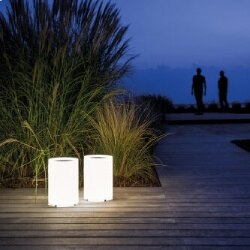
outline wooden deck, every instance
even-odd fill
[[[95,203],[87,202],[81,199],[79,205],[69,208],[60,208],[48,207],[47,202],[47,196],[44,190],[40,190],[35,204],[34,189],[0,189],[0,249],[13,249],[18,247],[18,249],[59,249],[72,248],[95,249],[99,247],[102,249],[120,249],[130,247],[143,246],[179,245],[179,234],[174,225],[176,221],[172,218],[175,213],[174,208],[174,204],[167,204],[164,193],[161,188],[115,188],[113,201],[102,203]],[[82,198],[82,190],[80,194]],[[176,231],[176,235],[172,234]]]
[[[114,188],[114,200],[106,203],[90,203],[81,199],[79,205],[71,208],[55,208],[47,206],[47,194],[40,190],[35,204],[34,189],[0,189],[0,249],[119,249],[170,249],[176,250],[231,249],[250,249],[250,154],[230,143],[231,139],[245,138],[250,133],[247,124],[240,125],[228,125],[208,126],[204,125],[188,126],[169,126],[168,131],[170,135],[159,144],[156,150],[156,154],[165,165],[157,168],[162,184],[162,188]],[[80,194],[82,198],[82,189]]]
[[[182,238],[187,249],[250,249],[250,154],[234,145],[230,141],[236,139],[243,139],[250,138],[250,124],[222,124],[218,125],[181,125],[167,126],[166,129],[168,135],[159,145],[156,150],[156,154],[165,165],[157,169],[167,201],[176,202],[175,213],[174,218],[178,228],[185,235]]]

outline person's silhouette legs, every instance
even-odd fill
[[[196,91],[195,94],[196,101],[197,107],[197,114],[201,115],[203,112],[204,104],[203,106],[202,95],[202,91]]]
[[[228,102],[227,99],[227,93],[223,92],[220,92],[219,95],[220,106],[222,111],[223,111],[229,108]]]

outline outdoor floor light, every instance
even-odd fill
[[[57,158],[50,158],[48,161],[48,205],[52,206],[63,207],[67,207],[76,205],[79,201],[79,162],[77,158],[65,157],[61,157]]]
[[[93,202],[101,202],[113,199],[113,157],[110,155],[85,155],[84,158],[84,199]]]

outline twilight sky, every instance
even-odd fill
[[[163,64],[170,67],[190,67],[198,64],[200,65],[225,67],[232,66],[250,66],[250,0],[112,0],[120,8],[122,19],[125,23],[130,24],[129,36],[132,38],[131,43],[132,47],[135,52],[140,54],[140,57],[136,60],[136,64],[141,68],[156,66]]]
[[[133,61],[134,71],[130,77],[123,80],[124,86],[136,94],[161,94],[170,97],[174,103],[194,103],[194,99],[190,94],[193,73],[197,67],[201,67],[207,80],[207,95],[204,102],[218,101],[217,86],[219,71],[223,69],[229,79],[229,102],[241,101],[240,102],[250,101],[250,0],[110,0],[119,8],[123,23],[130,25],[127,36],[131,38],[130,45],[131,53],[140,55]],[[0,0],[0,11],[6,4],[8,0]]]
[[[207,80],[208,90],[205,101],[210,102],[214,101],[217,102],[217,83],[219,72],[222,68],[229,78],[229,102],[240,101],[250,101],[250,0],[112,0],[120,10],[123,22],[130,25],[128,36],[131,37],[131,51],[140,55],[134,62],[135,69],[133,75],[129,78],[125,80],[125,86],[137,94],[145,94],[149,93],[162,94],[168,96],[176,103],[194,103],[193,97],[190,96],[191,80],[195,70],[198,66],[202,68]]]

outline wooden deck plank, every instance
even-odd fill
[[[89,223],[91,224],[84,223],[80,223],[76,224],[72,223],[62,223],[58,224],[54,223],[38,223],[24,224],[20,223],[14,224],[15,223],[5,224],[0,224],[0,230],[3,231],[16,231],[16,232],[33,230],[38,231],[48,231],[59,230],[63,231],[72,230],[73,232],[77,230],[90,230],[94,231],[103,230],[109,230],[110,235],[113,235],[113,231],[122,230],[132,230],[130,231],[139,230],[182,230],[189,231],[188,234],[190,236],[195,235],[195,230],[207,232],[209,230],[217,232],[221,230],[226,231],[236,232],[237,230],[239,236],[241,236],[240,231],[244,233],[249,233],[244,237],[249,237],[250,233],[250,227],[249,223],[240,224],[240,223],[229,224],[209,223],[184,223],[186,224],[178,223],[147,223],[147,221],[139,223],[116,223],[114,224],[106,222],[102,223]]]
[[[64,218],[71,217],[82,218],[95,217],[100,218],[104,217],[109,218],[132,218],[130,217],[145,218],[152,217],[159,218],[164,217],[171,218],[180,217],[184,218],[186,217],[209,218],[240,218],[245,217],[250,218],[250,211],[248,212],[205,212],[164,212],[159,213],[157,212],[148,212],[140,211],[138,212],[116,212],[118,213],[108,212],[105,213],[101,212],[80,212],[56,213],[28,213],[30,214],[22,213],[4,213],[0,214],[0,218],[27,218],[25,217],[34,218]]]
[[[185,246],[172,246],[174,245],[168,246],[169,245],[158,246],[152,245],[154,246],[146,245],[142,245],[144,246],[138,245],[129,246],[125,245],[119,245],[119,250],[136,250],[140,249],[147,250],[204,250],[200,248],[198,249],[193,249],[188,248]],[[59,250],[72,249],[77,250],[75,249],[94,250],[96,249],[101,250],[118,250],[117,246],[108,245],[89,246],[84,245],[84,247],[80,246],[65,246],[61,245],[57,246],[46,245],[46,249],[47,250]],[[1,246],[1,250],[17,250],[15,249],[22,250],[44,250],[45,248],[44,246],[34,246],[24,245],[20,246],[20,245],[16,246],[14,245],[10,246]],[[236,248],[231,248],[229,249],[222,249],[225,250],[239,250],[239,248],[235,249]],[[212,250],[210,249],[203,249],[206,250]]]
[[[209,249],[205,248],[199,249],[188,248],[184,246],[170,246],[166,245],[162,246],[149,246],[143,245],[143,247],[139,245],[138,246],[134,245],[132,246],[120,245],[118,250],[136,250],[140,249],[151,250],[211,250],[211,248]],[[63,245],[57,246],[50,246],[46,245],[46,250],[53,250],[78,249],[91,250],[95,249],[102,250],[117,250],[117,246],[108,245],[100,246],[101,245],[95,246],[86,246],[85,244],[84,248],[80,246],[71,246],[73,247],[67,246],[61,246]],[[24,245],[22,246],[1,246],[1,250],[11,250],[15,249],[22,250],[45,250],[44,246],[32,246]],[[239,248],[238,249],[232,248],[224,249],[226,250],[238,250]],[[240,249],[245,250],[244,248],[240,248]]]
[[[141,206],[133,207],[119,207],[119,214],[124,213],[137,213],[142,212],[155,214],[156,210],[160,214],[164,215],[170,213],[205,213],[210,214],[208,213],[241,214],[245,214],[246,216],[250,216],[250,206],[226,206],[220,205],[222,206],[153,206],[145,207]],[[54,213],[60,214],[64,216],[68,214],[73,214],[81,216],[84,213],[104,213],[102,214],[109,213],[117,213],[117,207],[83,207],[85,206],[79,207],[70,208],[38,207],[17,207],[12,206],[12,207],[1,207],[0,217],[6,214],[25,214],[33,217],[37,216],[46,215],[50,216],[56,214]]]
[[[165,245],[184,245],[184,241],[182,238],[152,237],[154,238],[140,237],[123,237],[119,238],[113,237],[94,237],[94,239],[90,237],[74,238],[69,238],[71,237],[65,238],[66,237],[60,238],[50,238],[39,237],[35,238],[1,238],[0,245],[15,245],[20,246],[18,245],[45,246],[49,245],[70,246],[83,246],[87,245],[98,246],[108,245],[115,246],[124,245],[128,246],[139,245],[143,246],[150,245],[158,246]],[[250,239],[242,239],[246,242],[250,241]]]
[[[242,217],[191,217],[140,217],[83,217],[85,218],[79,217],[59,217],[57,218],[53,217],[49,218],[37,217],[36,218],[24,217],[25,218],[16,217],[10,218],[6,217],[0,219],[0,227],[7,225],[13,224],[18,225],[18,224],[22,225],[27,224],[31,225],[32,224],[90,224],[94,224],[98,226],[100,224],[169,224],[184,224],[182,225],[191,224],[215,224],[215,225],[219,224],[223,225],[224,224],[246,224],[246,225],[250,224],[250,218]]]
[[[100,204],[88,203],[86,202],[78,204],[76,208],[74,210],[83,208],[87,209],[88,208],[134,208],[146,207],[151,208],[163,207],[177,209],[183,208],[184,209],[187,207],[204,207],[202,208],[209,207],[207,208],[212,207],[220,208],[222,209],[226,207],[227,208],[233,205],[236,208],[244,207],[245,208],[250,208],[250,202],[230,202],[226,201],[222,203],[214,202],[205,201],[201,202],[170,202],[164,201],[166,202],[156,202],[152,203],[144,202],[116,202],[104,204]],[[11,202],[1,201],[0,206],[2,212],[4,209],[13,208],[19,208],[17,209],[26,208],[35,208],[40,209],[48,208],[47,200],[46,202],[41,202],[37,203],[33,202],[24,202],[26,201],[15,203],[16,202]]]
[[[212,246],[216,245],[225,246],[243,246],[250,245],[250,238],[233,238],[213,237],[209,238],[199,237],[184,237],[186,238],[178,237],[140,237],[123,237],[119,238],[113,237],[103,237],[105,238],[94,237],[94,241],[92,237],[72,238],[52,238],[38,237],[36,238],[1,238],[0,246],[9,245],[14,245],[19,246],[19,245],[42,246],[52,245],[65,246],[81,246],[81,247],[86,245],[99,246],[107,245],[116,246],[124,245],[129,246],[137,245],[144,246],[150,245],[151,246],[158,246],[171,245],[175,246],[182,245],[197,245]]]
[[[233,238],[250,238],[250,230],[230,229],[218,230],[220,229],[172,229],[121,229],[115,229],[117,230],[109,229],[85,229],[83,226],[81,229],[75,230],[70,229],[60,230],[32,230],[28,229],[24,230],[0,230],[0,238],[42,238],[74,238],[98,237],[100,238],[113,236],[111,237],[145,237],[149,238],[154,237],[187,237],[220,238],[226,237]]]
[[[232,196],[227,198],[225,197],[217,197],[219,198],[211,197],[213,198],[207,197],[197,197],[195,198],[183,196],[179,197],[176,195],[177,196],[173,197],[166,196],[165,199],[158,201],[154,201],[154,204],[179,204],[177,205],[196,204],[205,205],[216,204],[219,206],[222,204],[236,204],[234,205],[241,204],[250,204],[250,197],[232,197]],[[129,204],[142,204],[149,205],[151,204],[147,201],[129,200],[118,199],[120,200],[115,200],[106,204],[100,203],[94,203],[96,204],[89,202],[86,205],[85,201],[80,200],[79,205],[91,206],[95,205],[96,207],[101,206],[124,206],[126,203],[129,207]],[[1,201],[0,206],[2,203],[4,207],[5,206],[9,204],[15,204],[18,206],[22,204],[33,205],[47,205],[48,201],[48,199],[39,200],[38,198],[35,202],[35,199],[27,199],[29,200],[21,199],[16,200],[14,199],[0,199]]]

